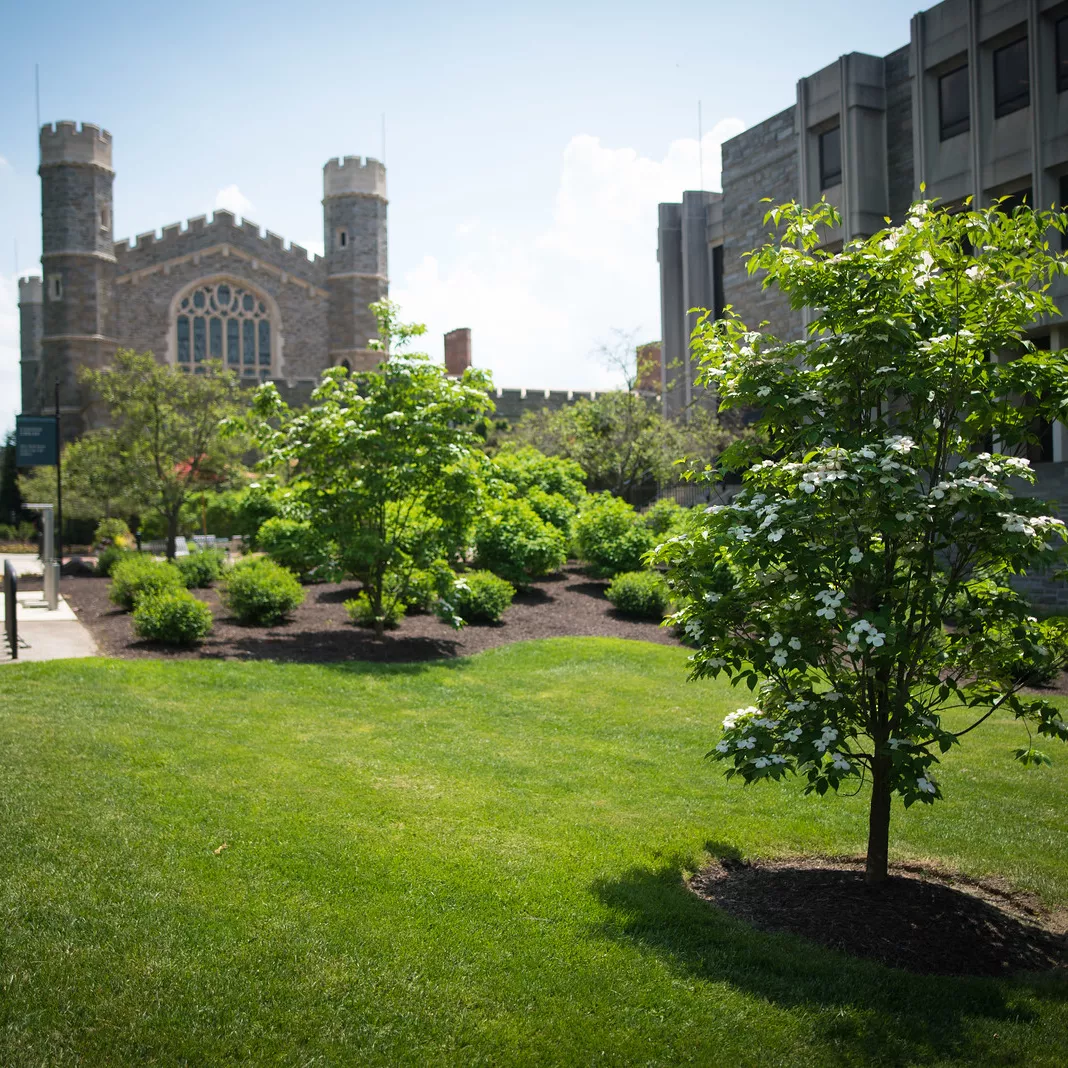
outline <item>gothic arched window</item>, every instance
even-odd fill
[[[264,297],[237,283],[226,281],[201,283],[180,298],[176,307],[174,349],[176,365],[184,370],[202,374],[207,360],[221,360],[226,367],[244,378],[269,379],[274,373],[275,331],[268,302]]]

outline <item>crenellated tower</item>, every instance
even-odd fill
[[[377,363],[381,356],[368,349],[368,342],[377,336],[377,325],[367,306],[388,296],[386,168],[383,164],[371,158],[346,157],[328,161],[324,167],[324,243],[329,297],[328,346],[331,366],[346,362],[352,370],[368,369]]]
[[[41,341],[43,330],[43,293],[42,280],[36,275],[18,279],[18,297],[20,332],[20,355],[21,411],[25,414],[39,414],[41,403],[39,388],[39,374],[41,355]]]
[[[41,354],[37,384],[38,407],[51,412],[56,381],[59,385],[64,437],[73,437],[88,428],[88,399],[76,376],[79,368],[105,366],[116,347],[111,328],[111,305],[114,274],[112,134],[88,123],[60,122],[43,126],[40,132],[40,168],[42,204],[42,253],[43,285]]]

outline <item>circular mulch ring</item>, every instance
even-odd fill
[[[721,857],[687,881],[692,892],[760,930],[793,933],[844,953],[921,974],[994,977],[1068,967],[1068,914],[1048,912],[1032,895],[1012,891],[991,881],[978,881],[923,865],[891,865],[891,876],[882,886],[870,887],[864,881],[864,858],[820,857],[750,862]]]
[[[65,573],[59,587],[83,624],[87,626],[103,655],[123,658],[208,659],[268,659],[291,662],[322,663],[359,661],[412,662],[465,656],[508,643],[546,637],[571,636],[621,637],[677,646],[673,631],[654,622],[630,619],[617,612],[603,595],[608,582],[594,580],[574,566],[519,592],[499,624],[472,624],[457,632],[431,614],[417,613],[407,616],[398,627],[378,639],[371,630],[351,624],[342,603],[360,592],[358,582],[307,585],[305,600],[284,623],[267,627],[242,625],[222,606],[215,588],[190,591],[211,607],[214,619],[213,633],[197,646],[185,649],[139,639],[133,629],[131,616],[108,601],[109,579]],[[40,579],[20,578],[20,588],[40,588]]]

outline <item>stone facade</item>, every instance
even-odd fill
[[[722,150],[722,194],[684,192],[681,204],[659,205],[659,248],[664,376],[662,403],[665,415],[681,415],[699,398],[687,349],[691,320],[686,310],[696,305],[716,310],[729,303],[749,327],[761,327],[785,339],[801,337],[809,318],[806,310],[793,310],[777,291],[762,289],[760,276],[748,276],[744,256],[769,238],[761,199],[813,203],[823,196],[842,212],[842,225],[826,236],[826,247],[879,231],[887,218],[898,224],[920,191],[952,207],[968,197],[981,204],[1005,195],[1037,205],[1068,204],[1068,82],[1061,40],[1068,40],[1068,6],[1061,0],[947,0],[912,17],[908,44],[881,57],[852,52],[797,82],[795,104],[724,143]],[[1057,423],[1033,456],[1039,478],[1034,493],[1051,500],[1068,519],[1068,428]],[[1019,584],[1039,603],[1068,605],[1068,588],[1046,576],[1031,576]],[[1054,350],[1068,348],[1068,319],[1064,315],[1034,327],[1033,338]],[[699,203],[704,210],[704,247],[687,238],[688,207]],[[1000,90],[994,74],[995,58],[1013,51],[1013,73]],[[1054,281],[1050,296],[1068,312],[1068,277]],[[713,274],[700,294],[686,280],[701,276],[711,261]],[[943,103],[953,75],[956,105]],[[668,366],[682,369],[673,382]]]
[[[271,379],[291,403],[304,403],[325,367],[343,363],[355,370],[372,366],[379,359],[367,347],[377,328],[367,305],[388,295],[386,170],[380,162],[352,157],[331,160],[324,166],[324,256],[310,257],[306,250],[224,210],[116,243],[112,235],[113,201],[112,138],[96,126],[63,122],[42,127],[40,138],[43,278],[19,280],[23,412],[52,411],[55,382],[59,383],[64,430],[73,437],[99,420],[77,376],[80,368],[105,366],[119,346],[153,352],[159,360],[195,371],[199,360],[218,356],[250,383]],[[218,287],[210,293],[242,294],[260,308],[252,335],[252,362],[242,334],[235,330],[236,345],[226,332],[228,310],[216,309],[219,328],[211,326],[212,307],[201,309],[202,333],[180,337],[179,318],[198,314],[191,304],[185,312],[180,304],[204,286]]]

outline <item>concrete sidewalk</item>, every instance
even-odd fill
[[[49,611],[41,590],[31,590],[17,592],[16,618],[18,623],[19,646],[17,660],[13,658],[6,642],[0,637],[0,664],[96,656],[99,651],[89,631],[77,618],[69,603],[60,595],[56,611]],[[21,575],[41,574],[40,561],[28,555],[8,556],[13,562]],[[0,625],[5,620],[5,605],[0,597]]]

